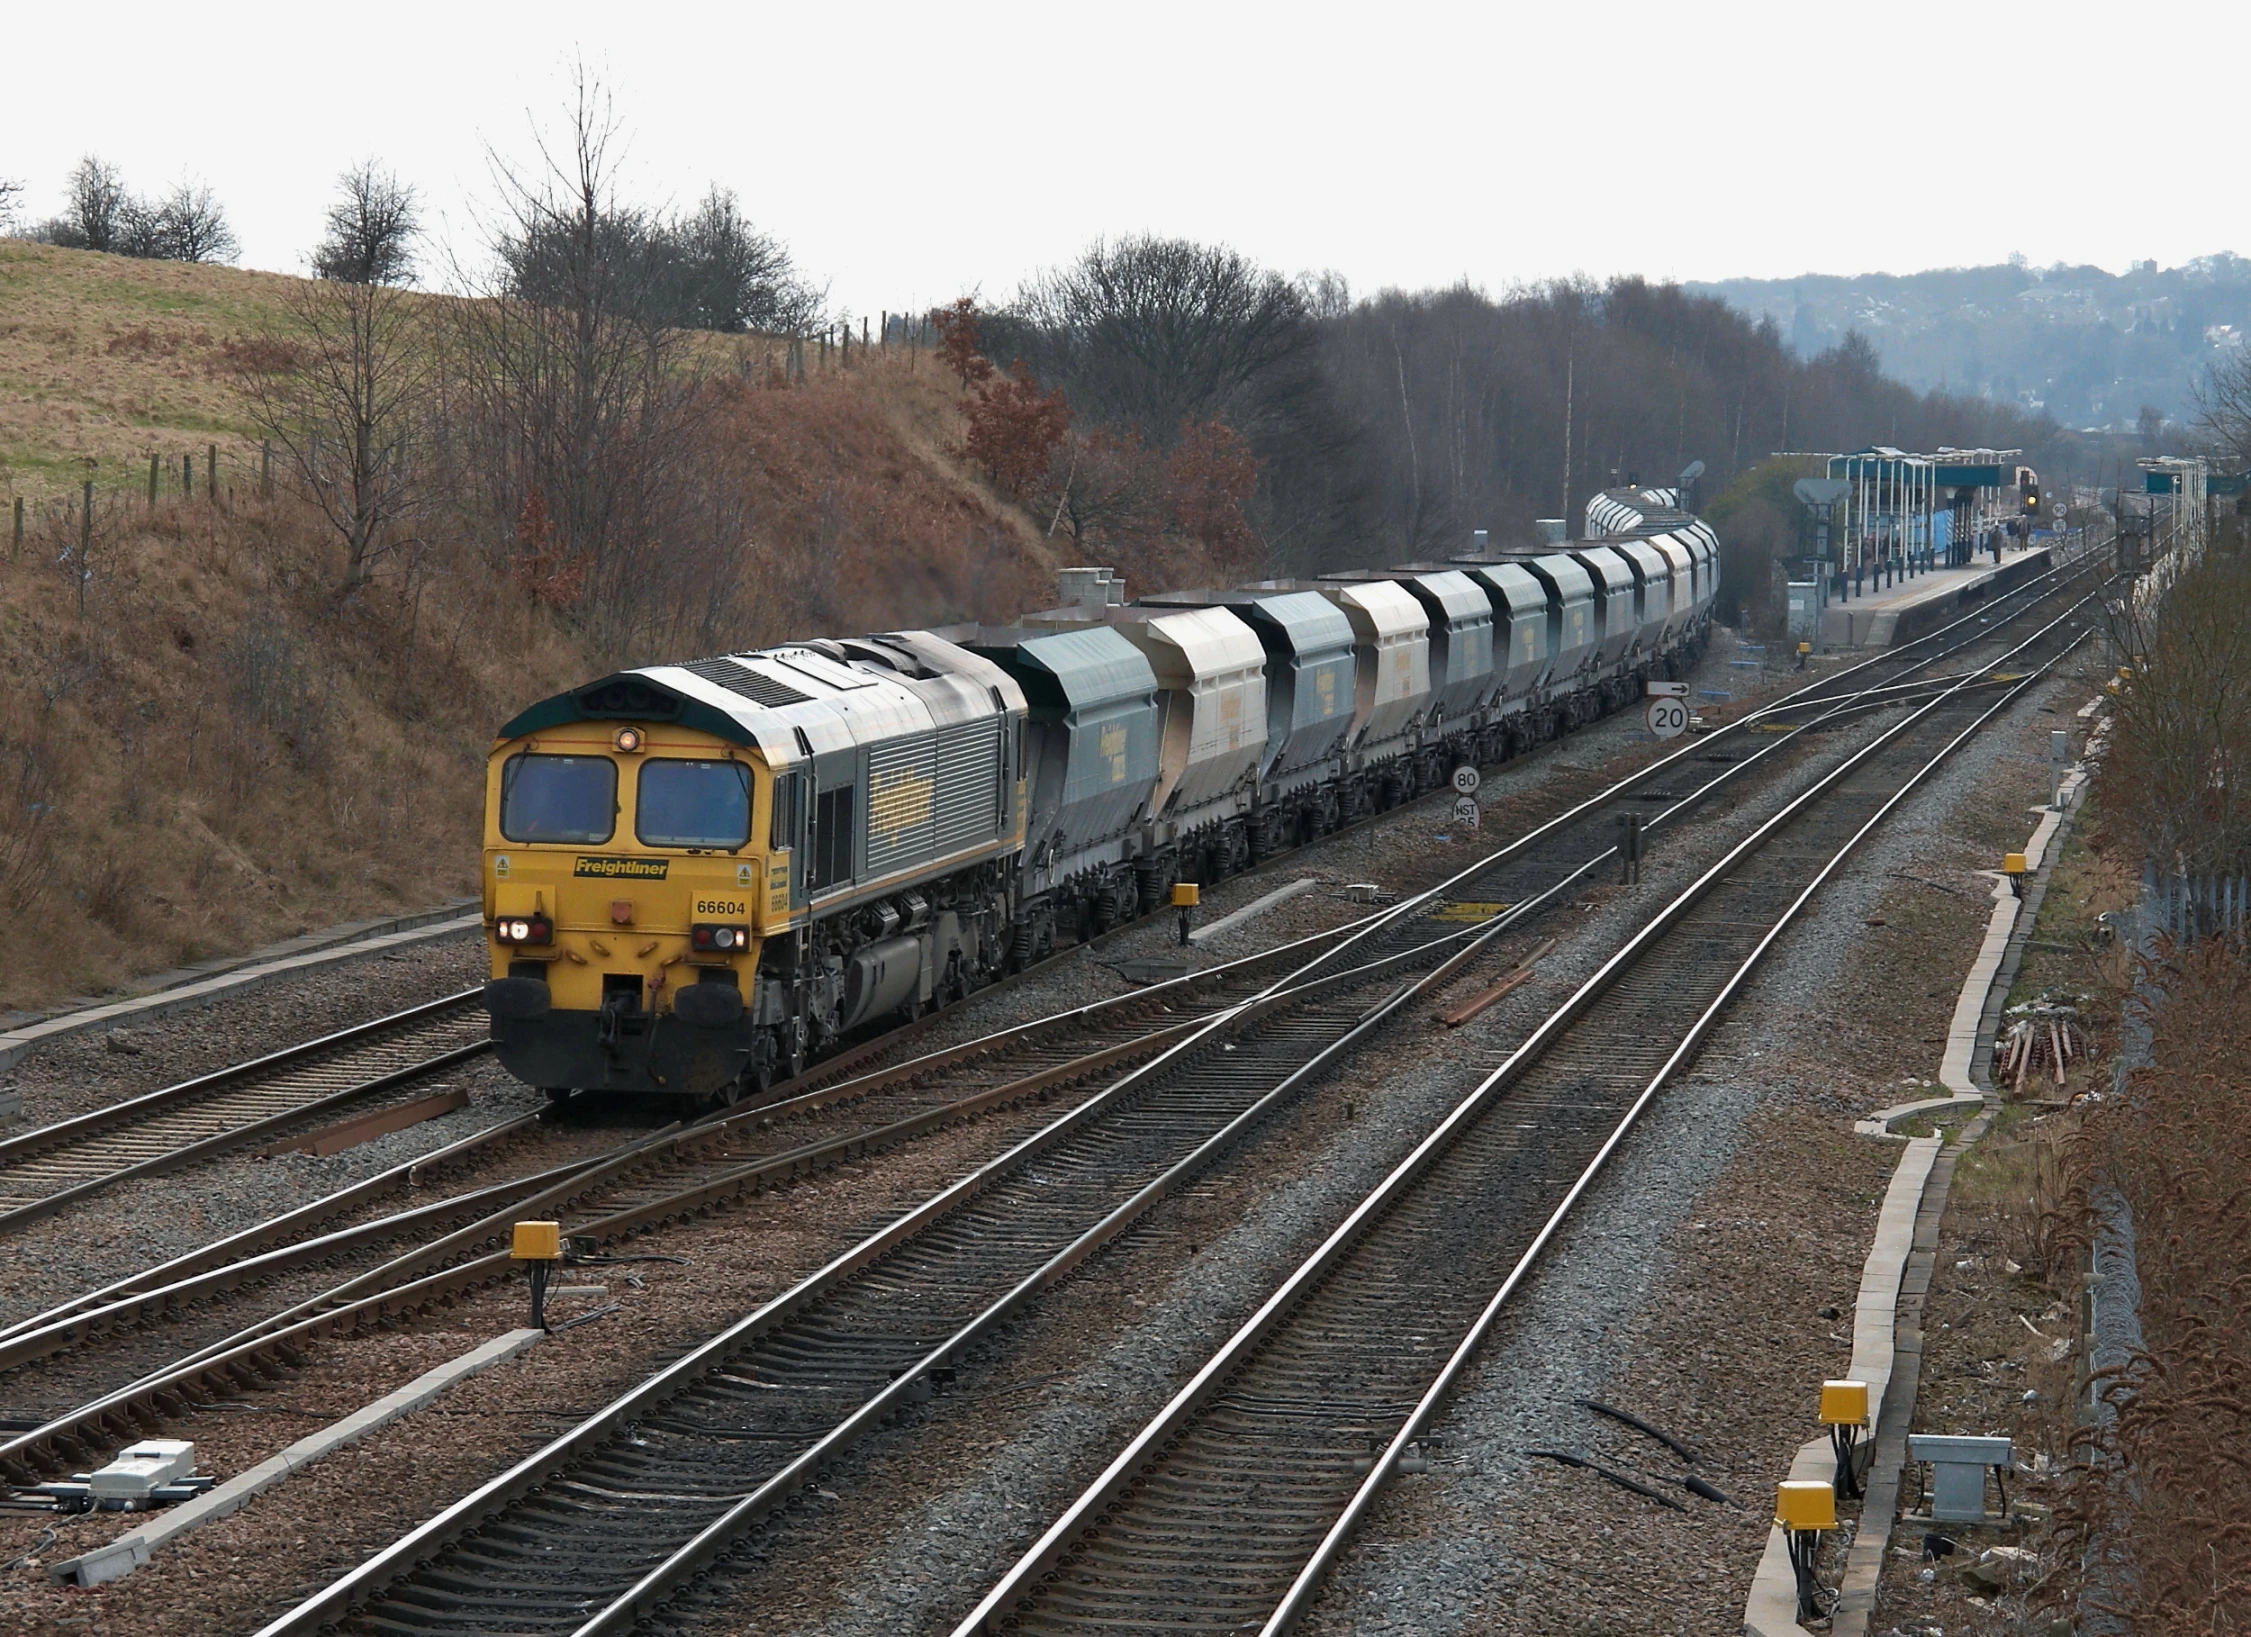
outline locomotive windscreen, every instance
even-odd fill
[[[502,767],[500,825],[502,836],[513,842],[600,843],[610,839],[615,821],[617,770],[610,758],[524,753],[510,758]]]
[[[638,781],[635,827],[639,839],[644,845],[736,849],[748,841],[750,818],[750,782],[748,766],[742,762],[662,758],[649,761],[642,768]]]

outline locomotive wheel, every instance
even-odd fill
[[[541,1089],[551,1107],[559,1107],[566,1103],[575,1093],[575,1087],[542,1087]]]

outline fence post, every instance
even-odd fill
[[[207,494],[213,503],[217,504],[219,497],[217,478],[217,461],[216,446],[214,442],[207,446]]]
[[[182,460],[183,480],[183,498],[192,498],[193,491],[192,484],[192,454],[183,454]]]
[[[21,496],[17,496],[14,501],[13,512],[13,536],[11,550],[11,558],[19,555],[23,544],[24,530],[25,502]]]
[[[80,616],[84,614],[85,590],[90,571],[91,526],[94,486],[92,480],[85,480],[82,490],[80,545],[80,555],[77,567],[77,606]]]
[[[157,502],[158,494],[160,460],[158,454],[152,453],[149,460],[148,489],[148,503],[152,512]]]
[[[261,452],[260,483],[261,498],[271,498],[271,440],[263,440]]]

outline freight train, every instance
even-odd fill
[[[938,1007],[1164,902],[1176,881],[1210,882],[1443,784],[1459,764],[1493,764],[1593,720],[1692,664],[1706,640],[1719,563],[1711,529],[1655,492],[1602,496],[1598,540],[1300,580],[1126,598],[1108,569],[1065,570],[1066,604],[1005,627],[969,626],[820,640],[620,672],[536,703],[502,727],[489,760],[483,882],[492,969],[485,993],[498,1058],[511,1073],[559,1098],[581,1088],[726,1104],[757,1095],[859,1030]]]

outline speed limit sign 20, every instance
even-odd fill
[[[1660,739],[1668,739],[1682,735],[1688,727],[1689,711],[1686,700],[1676,697],[1660,697],[1649,700],[1644,718],[1652,734]]]

